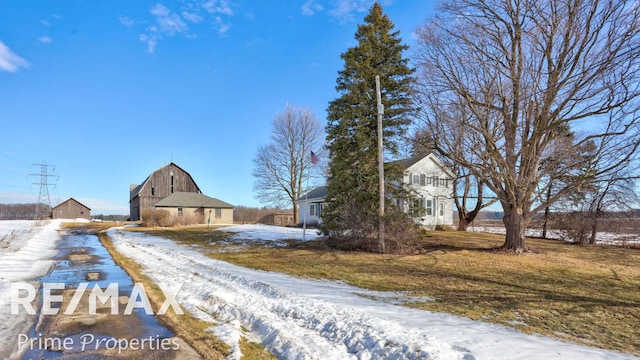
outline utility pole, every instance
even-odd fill
[[[40,174],[28,174],[31,176],[40,176],[40,182],[32,183],[36,185],[40,185],[40,188],[34,216],[34,220],[40,220],[44,219],[50,215],[51,208],[51,204],[49,192],[49,183],[48,178],[51,177],[59,178],[59,176],[49,174],[49,167],[52,171],[56,170],[54,165],[47,165],[44,161],[39,164],[31,164],[34,166],[40,166]],[[46,197],[46,204],[41,203]],[[44,205],[47,205],[46,209]]]
[[[385,204],[384,181],[384,165],[383,142],[383,138],[382,117],[384,113],[384,107],[381,101],[380,80],[379,76],[376,74],[375,81],[376,85],[377,107],[378,144],[378,159],[379,181],[379,191],[380,195],[379,204],[379,230],[378,239],[380,252],[385,254],[384,224]]]

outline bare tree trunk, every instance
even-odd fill
[[[458,227],[458,231],[467,231],[467,230],[469,223],[469,222],[465,216],[459,212],[458,211],[459,222]]]
[[[592,218],[591,227],[591,235],[589,240],[589,244],[591,245],[595,245],[596,243],[596,237],[598,225],[598,216],[597,211]]]
[[[545,239],[547,238],[547,233],[548,223],[550,211],[550,204],[548,204],[545,208],[544,214],[544,218],[542,234],[542,238]],[[548,202],[551,197],[552,193],[552,189],[553,179],[551,179],[548,186],[546,196],[546,201]]]
[[[513,251],[517,253],[522,253],[527,251],[525,244],[525,233],[528,223],[521,208],[511,207],[505,207],[505,213],[503,219],[506,229],[506,238],[502,248],[506,250]]]

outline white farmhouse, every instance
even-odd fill
[[[455,175],[446,167],[441,163],[432,152],[425,156],[421,156],[400,160],[393,162],[400,165],[404,170],[403,184],[415,192],[417,198],[415,206],[422,210],[420,215],[415,221],[428,228],[433,228],[438,225],[453,225],[453,186],[452,181]]]
[[[416,212],[421,214],[415,219],[418,223],[428,228],[433,228],[438,225],[453,225],[453,196],[452,181],[455,175],[439,161],[436,156],[431,153],[425,156],[419,156],[392,162],[401,166],[404,170],[403,185],[408,187],[414,191],[417,197],[416,203],[412,205],[423,210]],[[309,225],[322,224],[322,213],[326,202],[327,186],[321,186],[312,190],[298,199],[300,222]],[[400,204],[403,208],[408,209],[408,204]]]

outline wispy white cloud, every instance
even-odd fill
[[[131,18],[121,15],[119,15],[118,18],[119,22],[124,25],[128,27],[130,27],[134,25],[136,21]]]
[[[24,68],[28,67],[28,62],[24,59],[14,53],[0,40],[0,71],[17,72],[20,68]]]
[[[122,15],[117,18],[124,26],[131,27],[137,24],[147,23],[147,26],[143,33],[138,36],[140,41],[144,42],[147,46],[145,50],[149,53],[154,53],[159,42],[166,38],[179,35],[189,39],[197,38],[197,32],[191,30],[192,25],[196,30],[196,26],[200,24],[207,24],[209,28],[213,27],[221,37],[226,36],[232,25],[228,18],[234,15],[233,7],[229,0],[192,0],[183,2],[180,8],[176,10],[162,4],[158,3],[150,8],[149,12],[153,17],[153,21],[138,21]]]
[[[54,40],[49,36],[42,36],[38,38],[39,41],[43,43],[50,43]]]
[[[199,11],[191,9],[185,9],[187,10],[183,10],[181,14],[184,19],[192,23],[199,23],[203,21],[203,17],[200,15]]]
[[[229,1],[225,0],[209,0],[202,3],[202,7],[210,14],[222,14],[230,16],[234,14],[232,9],[229,3]]]
[[[226,22],[226,24],[221,17],[218,16],[214,18],[214,25],[217,30],[219,35],[224,37],[231,27],[231,23]]]
[[[302,14],[307,16],[311,16],[315,14],[317,12],[324,10],[324,6],[316,1],[317,0],[307,0],[302,6]]]
[[[183,33],[187,31],[188,27],[182,19],[179,14],[175,13],[171,11],[165,6],[161,4],[157,4],[151,9],[150,13],[156,17],[157,28],[157,32],[162,34],[166,34],[172,36],[178,33]]]
[[[333,8],[328,11],[329,15],[337,19],[342,23],[351,21],[355,20],[355,13],[363,13],[367,11],[373,4],[375,0],[337,0],[332,3],[334,4]]]
[[[161,4],[156,4],[151,8],[150,12],[155,18],[154,24],[148,27],[146,33],[140,35],[138,39],[147,44],[147,53],[154,53],[159,40],[162,40],[164,36],[173,36],[177,34],[186,34],[188,30],[188,27],[179,14],[171,11],[169,8]]]

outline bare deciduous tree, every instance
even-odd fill
[[[272,121],[271,143],[259,147],[254,162],[255,166],[253,174],[255,178],[254,190],[256,190],[258,199],[263,203],[277,206],[292,207],[294,211],[294,223],[299,223],[298,209],[295,201],[302,195],[303,187],[307,178],[314,175],[313,169],[320,169],[311,166],[310,155],[312,151],[318,152],[322,145],[323,133],[323,126],[310,109],[306,108],[300,108],[287,104],[284,111],[276,115]]]
[[[463,158],[468,159],[474,155],[465,151],[462,145],[466,134],[463,126],[459,126],[462,117],[453,112],[444,112],[433,118],[426,118],[422,128],[415,133],[413,143],[414,151],[421,152],[435,151],[456,176],[452,181],[453,193],[453,199],[458,215],[458,231],[465,231],[481,210],[490,206],[498,200],[494,197],[486,196],[484,180],[467,169],[456,159]],[[439,132],[446,128],[449,136],[445,137],[435,137],[431,135],[431,130]]]
[[[460,125],[469,135],[462,144],[465,153],[475,154],[472,158],[458,157],[461,164],[485,181],[502,205],[506,230],[504,249],[519,252],[527,250],[524,235],[532,216],[568,193],[582,188],[607,168],[595,168],[592,160],[568,163],[559,168],[555,178],[565,178],[565,182],[546,198],[538,193],[541,183],[547,175],[542,164],[546,157],[555,155],[548,151],[552,143],[567,134],[567,129],[577,134],[573,139],[573,147],[580,148],[593,143],[596,149],[606,142],[619,156],[607,166],[613,168],[625,163],[638,146],[638,105],[640,94],[640,36],[639,25],[640,9],[636,1],[530,0],[459,0],[446,2],[438,15],[419,29],[418,59],[423,96],[422,108],[432,116],[452,105],[464,109],[465,116]],[[443,128],[433,133],[438,139],[449,136]]]

